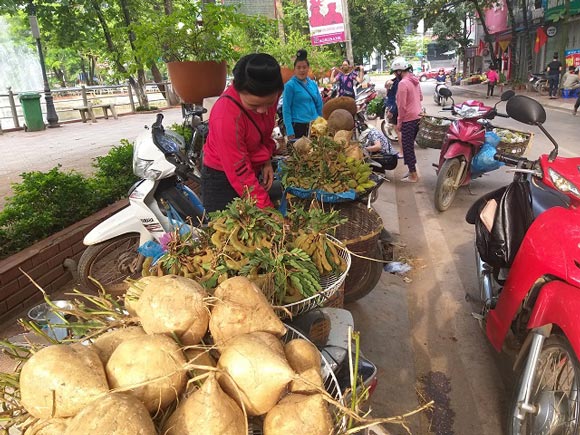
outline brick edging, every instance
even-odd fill
[[[123,199],[45,239],[7,258],[0,261],[0,325],[26,309],[30,308],[43,299],[42,293],[35,286],[22,272],[23,271],[30,275],[33,280],[49,294],[53,294],[73,278],[72,274],[65,268],[63,263],[67,259],[72,259],[77,263],[85,248],[82,242],[85,235],[99,223],[129,204],[127,199]]]

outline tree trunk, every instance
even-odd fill
[[[480,19],[485,36],[485,39],[488,45],[493,65],[497,65],[497,58],[494,50],[492,38],[488,28],[485,22],[485,15],[484,11],[479,2],[479,0],[470,0],[473,4],[477,12]]]
[[[63,88],[67,86],[66,84],[65,75],[63,70],[59,68],[53,68],[53,73],[54,75],[60,83],[60,86],[63,87]]]
[[[532,59],[530,39],[530,32],[528,16],[527,12],[528,10],[528,4],[527,0],[522,0],[522,9],[524,12],[523,19],[524,29],[522,45],[526,50],[525,54],[527,70],[528,72],[532,72]],[[522,77],[525,79],[527,77]]]
[[[510,74],[510,79],[517,79],[519,71],[519,63],[517,59],[517,47],[518,49],[516,22],[514,12],[514,7],[513,0],[505,0],[509,18],[511,30],[511,39],[510,58],[511,70],[514,74]],[[524,14],[528,12],[525,10]],[[507,72],[510,73],[510,71]]]
[[[96,57],[94,56],[90,56],[89,59],[89,73],[88,82],[90,85],[94,85],[98,83],[95,82],[96,72]]]
[[[169,15],[172,13],[173,9],[173,5],[172,0],[164,0],[164,9],[165,15]]]
[[[134,43],[136,37],[133,31],[129,30],[133,22],[127,1],[125,0],[119,0],[124,19],[124,23],[126,27],[129,41],[131,49],[134,55],[135,63],[140,66],[137,71],[137,78],[138,76],[137,84],[140,89],[134,88],[140,106],[147,110],[149,109],[149,102],[145,90],[146,80],[145,73],[140,60],[136,55],[136,49]]]
[[[153,76],[158,88],[167,102],[169,106],[174,106],[179,104],[179,99],[170,86],[166,86],[163,82],[163,77],[155,62],[151,66],[151,72]]]

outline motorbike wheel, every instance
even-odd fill
[[[453,185],[459,172],[461,163],[458,157],[445,161],[439,171],[435,188],[434,201],[436,209],[441,212],[446,211],[452,203],[457,192],[457,190]]]
[[[115,295],[121,295],[127,290],[128,286],[124,279],[129,278],[136,279],[140,277],[142,269],[144,258],[137,250],[140,244],[140,236],[136,233],[129,233],[115,238],[86,248],[79,261],[77,268],[81,285],[88,290],[98,290],[102,288],[108,293]],[[98,282],[93,282],[90,277]]]
[[[393,142],[397,142],[398,140],[398,135],[395,126],[392,125],[394,124],[389,123],[386,116],[386,112],[385,111],[385,116],[383,120],[381,122],[381,130],[384,135],[390,140]]]
[[[517,392],[523,380],[523,366],[516,383],[513,396],[509,406],[507,430],[508,435],[537,434],[577,434],[580,429],[580,365],[574,352],[566,338],[560,335],[553,335],[546,339],[539,357],[535,372],[530,395],[531,405],[538,411],[525,414],[524,420],[517,419]]]

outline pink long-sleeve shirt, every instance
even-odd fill
[[[263,166],[271,158],[275,148],[275,143],[271,136],[275,123],[275,117],[277,102],[263,114],[246,109],[249,116],[256,122],[260,132],[244,112],[232,101],[222,96],[215,104],[212,110],[209,121],[209,135],[204,147],[203,163],[208,167],[224,172],[229,182],[238,195],[242,196],[246,187],[252,187],[251,196],[256,199],[258,207],[263,208],[273,206],[268,194],[259,182],[258,177]],[[238,92],[231,86],[222,94],[231,96],[241,104]]]
[[[421,104],[423,97],[418,78],[409,72],[403,77],[399,83],[396,95],[396,101],[398,112],[398,121],[397,119],[398,128],[401,128],[403,122],[413,121],[420,118],[420,114],[422,110]]]

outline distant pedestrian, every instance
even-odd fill
[[[396,97],[398,112],[398,127],[402,137],[401,139],[403,151],[404,162],[410,172],[402,178],[401,181],[415,183],[419,180],[416,168],[416,158],[414,148],[414,143],[418,132],[419,126],[420,115],[422,111],[421,103],[423,96],[421,91],[419,79],[412,74],[412,67],[409,63],[401,75],[401,80],[398,86]]]
[[[562,63],[558,59],[558,53],[555,51],[553,59],[547,66],[547,72],[549,84],[549,99],[556,99],[560,80],[560,76],[562,69]]]
[[[494,89],[494,88],[497,83],[499,79],[499,76],[495,69],[496,69],[494,65],[491,65],[488,72],[487,73],[487,97],[493,97]]]
[[[364,70],[362,66],[355,69],[351,66],[351,62],[347,59],[345,59],[342,64],[340,70],[333,68],[330,79],[332,84],[337,83],[338,85],[338,96],[346,96],[355,98],[355,82],[360,83],[361,84]]]

